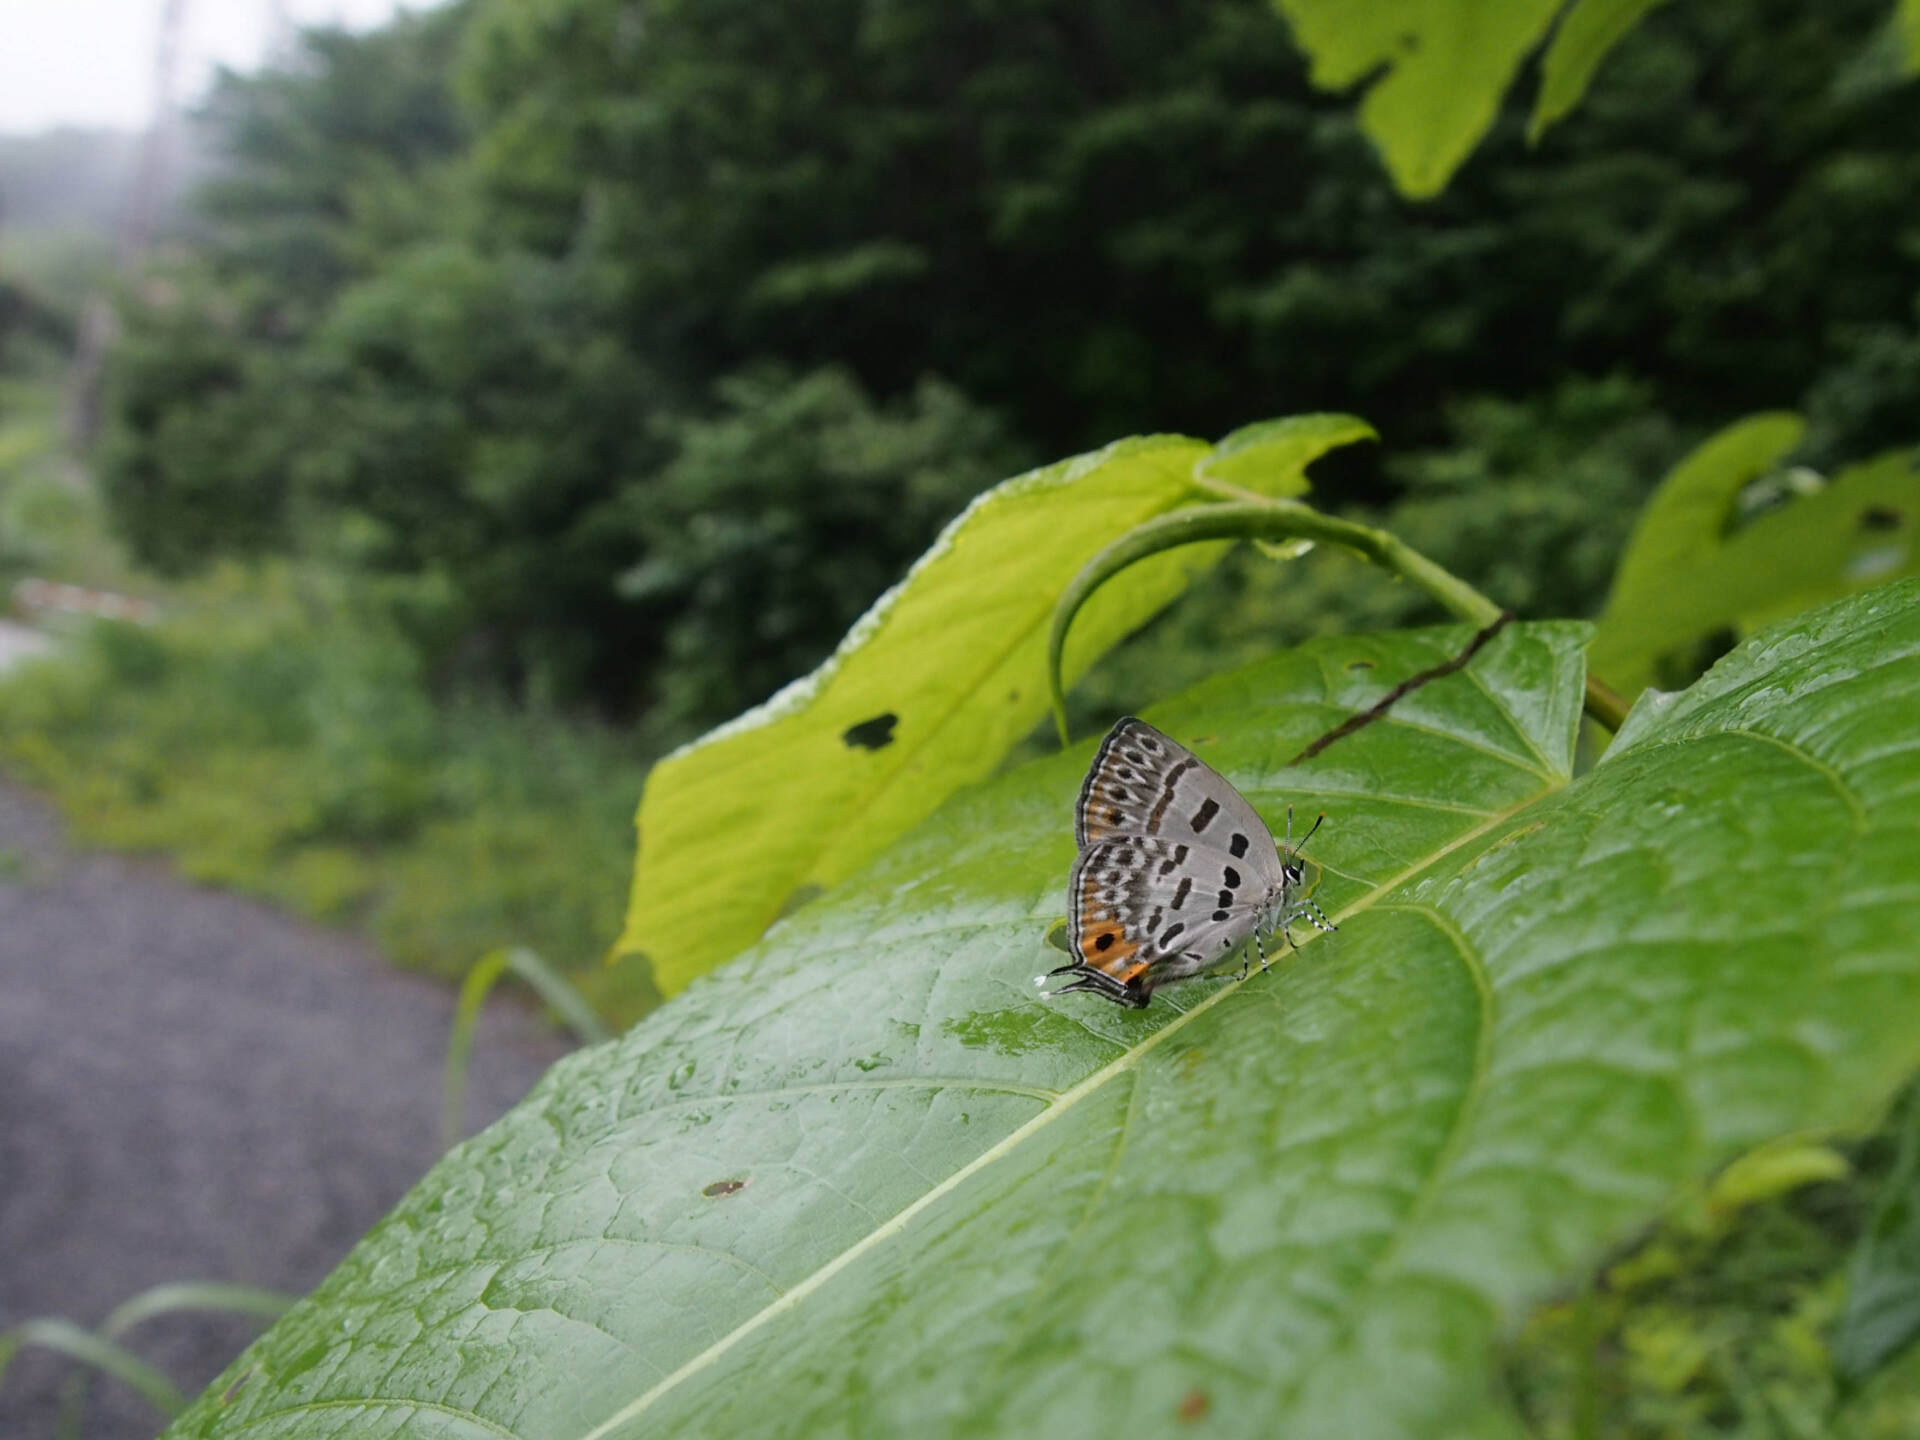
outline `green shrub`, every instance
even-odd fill
[[[320,920],[370,923],[374,935],[399,962],[452,978],[484,951],[504,943],[534,945],[560,965],[593,972],[618,925],[631,846],[631,809],[647,759],[627,740],[587,722],[479,699],[435,701],[402,626],[374,588],[305,571],[224,569],[176,596],[172,617],[156,628],[98,622],[76,635],[57,657],[30,665],[0,682],[0,762],[54,793],[83,841],[167,853],[189,878],[266,895]],[[645,995],[596,977],[587,983],[611,1014],[628,1016]]]

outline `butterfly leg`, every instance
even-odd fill
[[[1302,900],[1299,909],[1315,927],[1323,932],[1335,932],[1338,927],[1332,923],[1318,905],[1310,900]]]

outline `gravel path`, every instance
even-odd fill
[[[44,653],[51,648],[51,641],[39,630],[0,618],[0,672],[24,660]]]
[[[453,1000],[441,986],[391,970],[361,941],[299,922],[256,902],[190,887],[156,861],[71,851],[54,812],[19,788],[0,782],[0,1330],[30,1316],[60,1315],[91,1327],[130,1295],[167,1280],[222,1280],[306,1292],[436,1158],[440,1076]],[[476,1127],[514,1103],[567,1045],[531,1013],[500,996],[483,1019],[474,1054],[468,1114]],[[194,1394],[253,1334],[253,1322],[176,1314],[147,1321],[128,1342]],[[66,1361],[27,1350],[0,1384],[0,1434],[15,1440],[50,1440]],[[163,1423],[136,1395],[98,1381],[88,1440],[149,1438]]]

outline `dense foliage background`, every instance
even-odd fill
[[[1813,421],[1802,459],[1820,466],[1904,440],[1920,380],[1920,162],[1877,0],[1664,6],[1611,57],[1586,105],[1529,150],[1518,98],[1444,197],[1419,205],[1396,196],[1343,99],[1312,92],[1285,26],[1261,0],[1166,5],[691,5],[637,10],[616,0],[464,1],[366,36],[312,35],[296,69],[225,82],[207,116],[228,165],[200,202],[200,243],[146,297],[116,358],[103,477],[115,520],[146,562],[183,571],[224,554],[290,553],[431,583],[440,606],[415,636],[435,673],[633,712],[678,735],[735,712],[810,665],[969,495],[1012,468],[1147,429],[1215,435],[1258,415],[1336,408],[1374,418],[1386,443],[1321,477],[1326,503],[1391,507],[1438,558],[1530,613],[1592,612],[1636,501],[1688,440],[1750,409],[1803,406]],[[1311,624],[1350,603],[1318,594],[1259,622]],[[814,563],[827,540],[845,564]]]

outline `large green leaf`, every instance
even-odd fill
[[[1296,769],[1285,762],[1325,728],[1460,646],[1464,629],[1322,641],[1202,686],[1153,716],[1239,783],[1273,822],[1291,805],[1327,809],[1319,899],[1341,924],[1262,975],[1170,989],[1144,1012],[1033,993],[1070,860],[1069,811],[1090,744],[967,792],[862,873],[613,1043],[563,1060],[520,1108],[446,1159],[320,1288],[235,1364],[175,1426],[173,1437],[847,1435],[1163,1433],[1203,1412],[1213,1432],[1251,1436],[1457,1436],[1503,1431],[1488,1359],[1507,1319],[1645,1222],[1680,1185],[1772,1136],[1861,1122],[1920,1060],[1920,829],[1912,821],[1920,791],[1920,584],[1900,582],[1773,630],[1730,656],[1689,694],[1642,706],[1597,768],[1568,780],[1581,694],[1583,627],[1510,626],[1473,661]]]
[[[1795,414],[1773,413],[1743,419],[1703,443],[1665,479],[1639,520],[1620,563],[1590,656],[1596,672],[1629,698],[1656,679],[1659,662],[1668,655],[1684,655],[1706,635],[1728,629],[1741,633],[1850,592],[1920,569],[1914,536],[1920,529],[1920,480],[1912,451],[1894,451],[1842,471],[1807,494],[1799,494],[1742,526],[1735,523],[1741,492],[1799,444],[1805,426]]]
[[[1425,198],[1439,193],[1491,124],[1522,59],[1543,38],[1562,0],[1274,0],[1311,62],[1311,79],[1325,89],[1343,89],[1375,75],[1360,106],[1361,127],[1380,149],[1397,188],[1410,197]]]
[[[1304,416],[1236,432],[1218,448],[1178,436],[1135,439],[1010,480],[981,496],[855,628],[825,665],[763,705],[662,761],[648,779],[639,814],[640,849],[628,919],[615,953],[647,955],[662,992],[670,994],[755,941],[779,915],[845,878],[931,811],[953,790],[990,772],[1046,711],[1046,631],[1054,602],[1080,568],[1109,542],[1144,521],[1204,497],[1195,472],[1217,464],[1238,487],[1272,497],[1305,492],[1305,467],[1321,454],[1374,433],[1349,416]],[[1071,677],[1168,603],[1227,547],[1215,544],[1157,557],[1096,597],[1076,627],[1065,662]]]

